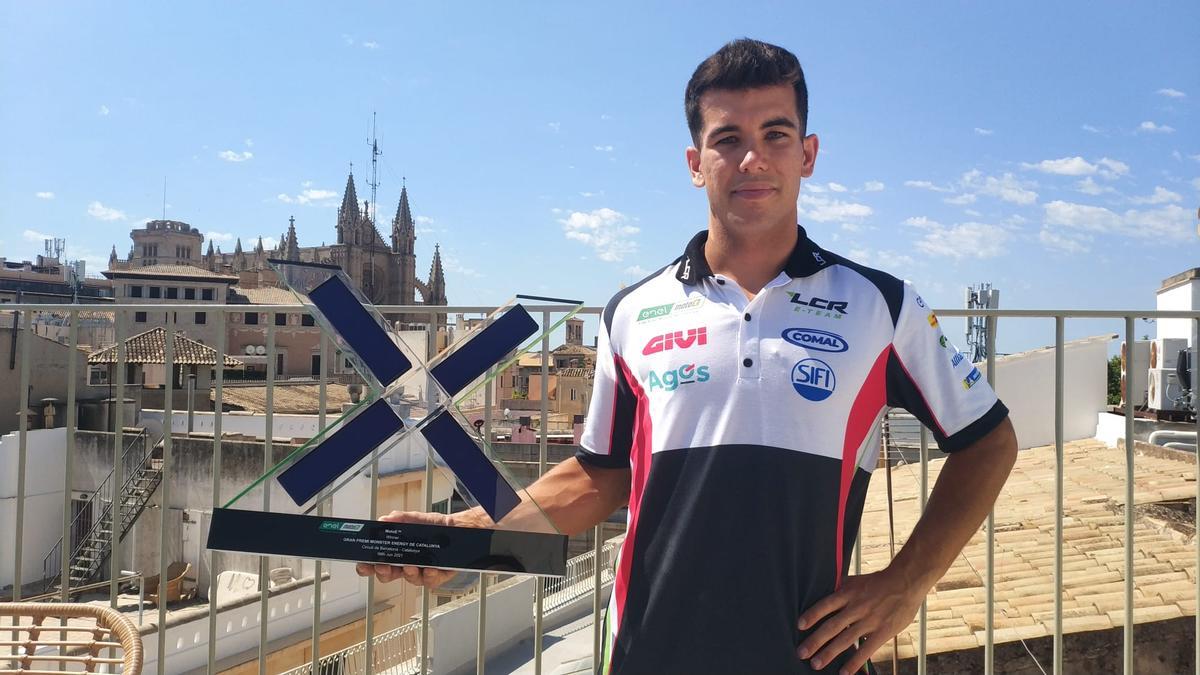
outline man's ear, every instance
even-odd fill
[[[705,180],[703,175],[700,170],[700,152],[696,147],[689,146],[686,151],[685,155],[689,170],[691,174],[691,179],[694,186],[700,188],[705,187]]]
[[[804,162],[802,168],[802,177],[807,178],[812,177],[819,148],[819,137],[815,134],[810,134],[803,139],[802,143],[805,155]]]

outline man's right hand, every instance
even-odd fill
[[[413,566],[400,566],[381,564],[358,563],[355,570],[359,576],[366,577],[373,574],[377,580],[383,583],[389,583],[401,578],[414,585],[427,587],[433,589],[445,583],[456,575],[457,571]],[[381,521],[467,527],[480,526],[475,520],[471,510],[450,515],[435,513],[394,511],[380,518]]]

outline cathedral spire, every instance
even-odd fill
[[[293,216],[289,218],[289,226],[285,237],[281,245],[283,257],[288,260],[297,261],[300,259],[298,242],[294,224],[295,220]]]
[[[440,305],[447,305],[445,281],[442,260],[440,254],[440,245],[436,244],[428,282],[431,297],[427,299],[427,304]]]
[[[234,255],[238,256],[243,254],[243,250],[241,242],[239,237],[238,237],[235,244]]]
[[[261,234],[258,238],[254,251],[256,255],[261,255],[264,251],[264,246]]]
[[[409,203],[406,186],[402,190],[396,214],[392,224],[392,246],[394,252],[413,254],[416,239],[414,223]]]
[[[205,269],[211,272],[216,272],[214,245],[212,238],[208,239],[208,247],[203,259]]]
[[[114,244],[110,253],[108,264],[110,269],[114,269],[118,259],[115,247],[115,244]]]
[[[338,210],[337,229],[337,243],[347,243],[345,235],[356,227],[361,217],[356,192],[352,169],[348,176],[342,203]]]

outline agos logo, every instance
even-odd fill
[[[661,374],[651,371],[648,377],[650,391],[661,389],[668,392],[674,391],[682,385],[707,382],[710,378],[709,367],[705,365],[688,364],[674,370],[667,370]]]
[[[793,368],[791,378],[793,386],[798,393],[807,400],[817,402],[825,400],[836,390],[836,378],[832,369],[823,361],[813,358],[800,360]]]
[[[782,337],[789,343],[817,351],[838,353],[847,351],[848,343],[844,338],[834,333],[820,330],[803,328],[788,328],[782,332]]]
[[[652,338],[643,349],[643,354],[648,356],[657,353],[673,349],[684,349],[694,346],[703,346],[707,344],[706,326],[682,331],[676,331]]]

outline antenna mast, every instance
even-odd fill
[[[376,291],[376,279],[374,263],[375,249],[374,235],[378,232],[377,223],[377,198],[378,180],[377,167],[378,157],[382,154],[379,150],[376,135],[376,114],[373,110],[372,117],[372,136],[370,140],[371,150],[371,179],[369,183],[371,190],[371,197],[368,215],[372,226],[370,256],[370,263],[371,273],[368,293],[373,302],[377,302],[381,299]]]
[[[987,346],[988,342],[988,323],[985,317],[979,316],[967,316],[966,321],[966,340],[968,347],[967,354],[970,358],[972,363],[978,363],[988,358]],[[993,288],[989,281],[965,288],[965,304],[967,309],[999,309],[999,290]]]

